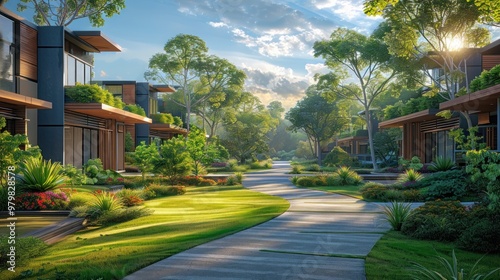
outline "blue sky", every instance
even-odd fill
[[[281,101],[286,108],[292,107],[303,95],[304,91],[313,81],[313,74],[326,71],[322,60],[313,58],[312,47],[314,42],[328,37],[335,28],[342,27],[352,28],[367,35],[380,23],[381,18],[368,17],[362,13],[362,0],[126,0],[126,7],[119,14],[107,19],[104,26],[99,29],[110,39],[121,46],[124,51],[117,53],[103,53],[95,55],[94,80],[129,80],[144,81],[143,75],[147,68],[149,59],[156,53],[162,52],[163,47],[168,40],[181,33],[195,35],[204,40],[209,48],[209,53],[226,59],[247,73],[246,90],[256,94],[265,105],[274,100]],[[69,28],[73,30],[95,30],[85,18],[72,23]],[[4,6],[15,12],[18,0],[9,0]],[[31,21],[31,11],[26,11],[20,15]]]

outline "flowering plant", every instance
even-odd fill
[[[57,210],[66,209],[69,202],[67,195],[63,192],[55,193],[51,191],[45,192],[32,192],[24,193],[20,195],[16,198],[16,204],[19,210]]]

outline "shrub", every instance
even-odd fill
[[[115,194],[122,201],[123,205],[128,207],[135,206],[143,204],[144,201],[141,197],[141,191],[134,190],[128,189],[123,189]]]
[[[80,103],[101,103],[106,104],[111,106],[115,106],[115,101],[112,93],[102,88],[96,84],[77,84],[76,86],[70,87],[65,88],[65,93],[69,98],[75,102]]]
[[[153,123],[164,124],[173,124],[174,122],[174,118],[171,114],[167,113],[159,113],[157,114],[150,114],[150,118],[152,119]]]
[[[83,192],[81,193],[77,193],[71,194],[70,199],[68,205],[68,209],[73,209],[73,208],[86,205],[92,200],[93,196],[92,194]]]
[[[234,174],[237,180],[237,182],[241,184],[243,180],[243,173],[239,172],[237,172]]]
[[[90,159],[83,165],[83,169],[85,173],[86,176],[88,177],[87,184],[94,184],[98,182],[98,174],[103,171],[104,171],[104,168],[102,162],[99,158],[94,158],[96,159]]]
[[[413,214],[404,222],[401,230],[403,234],[419,239],[446,241],[452,241],[456,240],[465,228],[464,222],[467,214],[464,206],[457,201],[431,201],[433,202],[428,202],[414,210]]]
[[[290,174],[301,174],[303,169],[303,166],[299,165],[292,165],[292,171],[290,171]]]
[[[148,187],[145,187],[140,190],[140,198],[142,198],[144,200],[148,200],[156,198],[157,195],[156,194],[154,190]]]
[[[297,182],[300,177],[296,176],[294,176],[290,178],[290,181],[295,185],[297,185]]]
[[[89,200],[88,206],[89,206],[87,214],[93,219],[95,219],[107,212],[115,211],[123,208],[123,204],[121,200],[113,194],[109,192],[98,191],[93,193],[94,196],[90,202]]]
[[[129,207],[131,208],[122,209],[115,211],[110,211],[106,212],[102,215],[96,220],[95,219],[94,224],[106,225],[109,224],[120,223],[132,220],[141,217],[151,215],[154,211],[150,209],[138,207]]]
[[[481,73],[481,75],[472,80],[470,84],[470,88],[472,92],[478,91],[495,85],[500,84],[500,66],[498,65],[488,70],[490,71],[486,70]]]
[[[405,173],[399,175],[398,178],[398,182],[404,183],[407,182],[415,182],[419,181],[423,179],[423,175],[415,170],[413,169],[407,169],[405,172]]]
[[[340,147],[336,145],[327,155],[323,161],[323,165],[324,164],[328,166],[335,166],[350,165],[352,164],[352,160],[347,152]]]
[[[123,105],[123,110],[128,111],[135,114],[142,116],[146,116],[146,112],[145,111],[140,105],[136,104],[128,104],[124,106]]]
[[[224,185],[231,186],[235,185],[240,184],[240,183],[237,177],[235,176],[229,176],[226,181]]]
[[[399,202],[392,201],[390,205],[383,206],[383,210],[386,219],[390,224],[393,230],[400,231],[403,224],[406,220],[411,214],[412,210],[410,204]]]
[[[455,164],[452,159],[448,158],[441,157],[437,157],[431,164],[428,168],[430,168],[428,169],[435,172],[440,171],[447,171],[455,168],[456,167]]]
[[[484,253],[496,253],[500,252],[500,243],[498,239],[500,232],[500,213],[488,209],[486,205],[474,205],[469,213],[467,221],[467,227],[457,241],[458,247],[469,251]]]
[[[82,171],[81,169],[77,169],[77,168],[70,164],[68,164],[63,167],[62,172],[67,178],[66,183],[68,183],[72,186],[78,185],[82,185],[86,183],[87,179],[85,175]]]
[[[51,191],[45,192],[32,192],[24,193],[17,196],[15,200],[17,210],[63,210],[68,208],[68,204],[69,202],[68,198],[64,192],[55,193]]]
[[[57,162],[52,163],[51,160],[46,161],[39,157],[33,157],[25,160],[20,170],[19,183],[24,191],[39,192],[43,192],[55,189],[65,182],[65,177],[63,174],[61,165]]]
[[[16,252],[15,261],[17,266],[28,264],[29,261],[35,257],[43,255],[45,251],[48,247],[43,241],[37,238],[31,237],[17,237],[15,245],[16,249],[15,254]],[[0,252],[3,252],[0,255],[0,266],[1,270],[6,269],[12,265],[9,265],[10,257],[6,255],[10,250],[11,245],[10,245],[8,236],[0,236]]]
[[[159,184],[153,183],[154,184],[150,184],[147,188],[152,191],[156,194],[156,197],[161,197],[179,195],[185,194],[186,190],[184,186],[164,186]]]
[[[348,167],[343,166],[334,172],[332,176],[334,185],[340,186],[347,185],[356,185],[360,184],[363,180],[364,179],[355,172]]]
[[[444,199],[449,200],[455,200],[460,198],[467,194],[467,188],[469,184],[469,180],[466,175],[462,170],[450,170],[448,171],[442,171],[431,174],[418,182],[418,187],[423,188],[427,188],[427,191],[425,193],[425,198],[428,200]]]
[[[423,201],[423,199],[424,199],[422,194],[419,190],[415,189],[406,189],[401,191],[400,190],[401,196],[402,201],[413,202]]]
[[[321,167],[317,164],[312,164],[307,166],[303,169],[307,171],[317,172],[321,171]]]
[[[414,156],[409,160],[405,160],[404,158],[400,157],[398,161],[398,163],[401,167],[403,170],[408,169],[412,169],[416,171],[420,170],[423,166],[419,157],[415,156]]]
[[[363,198],[369,200],[383,200],[388,189],[388,187],[382,184],[373,182],[369,182],[364,185],[363,185],[360,190],[361,193]]]
[[[296,183],[298,186],[305,187],[311,187],[316,186],[316,180],[314,177],[310,176],[305,176],[297,179]]]

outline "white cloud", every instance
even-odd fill
[[[315,82],[314,76],[317,74],[325,74],[329,72],[331,72],[330,71],[327,66],[321,63],[318,63],[314,64],[307,64],[306,63],[305,68],[307,72],[306,77],[310,84],[316,83]]]
[[[106,77],[107,75],[107,73],[103,70],[101,70],[99,76],[102,77]]]
[[[215,28],[229,27],[228,26],[226,23],[222,22],[209,22],[209,26],[210,25]]]

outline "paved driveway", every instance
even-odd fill
[[[292,185],[287,174],[290,169],[288,162],[275,162],[272,170],[245,175],[244,186],[253,190],[282,197],[290,201],[291,206],[287,212],[272,220],[252,228],[193,248],[165,259],[136,272],[124,278],[130,280],[141,279],[171,279],[202,280],[241,279],[365,279],[364,258],[384,232],[390,228],[384,219],[377,204],[363,202],[349,197],[310,190],[297,188]]]

